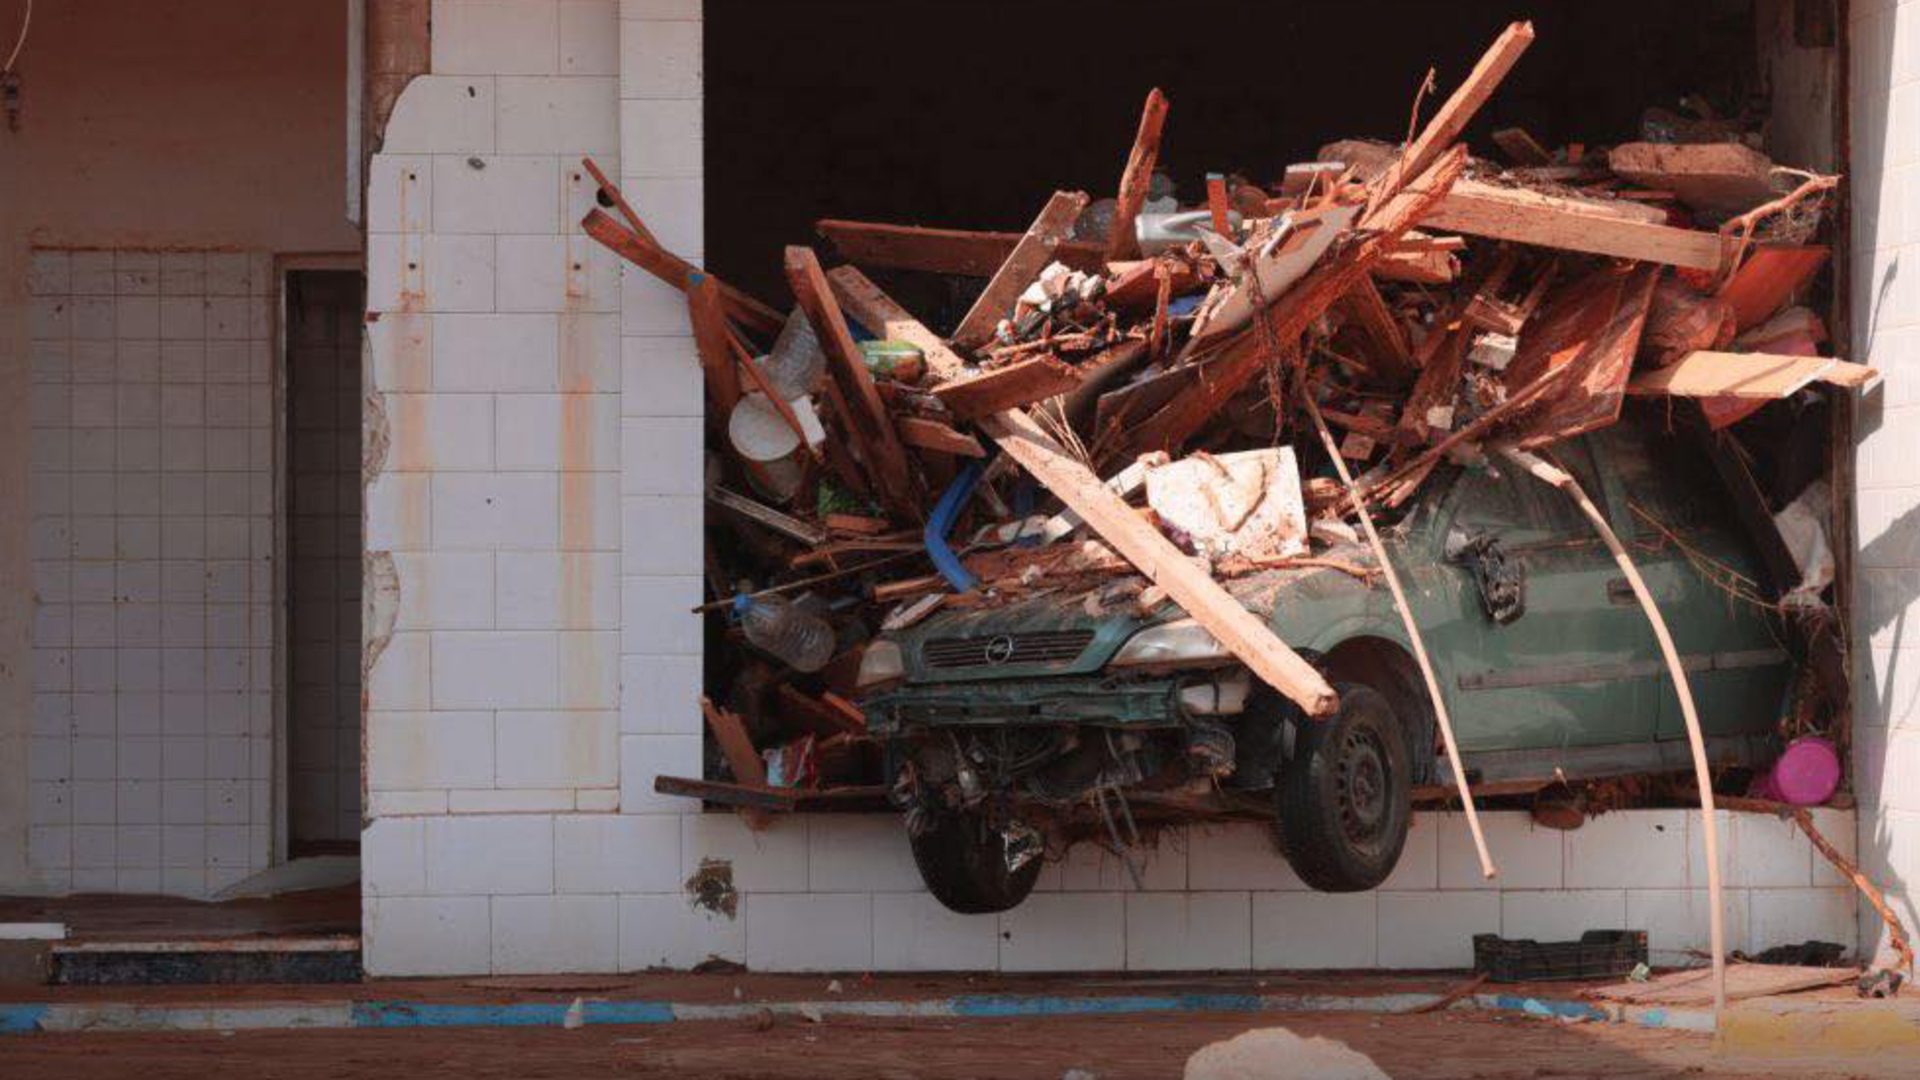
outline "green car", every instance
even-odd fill
[[[955,912],[993,912],[1016,906],[1032,888],[1044,855],[1089,834],[1123,847],[1146,822],[1255,814],[1276,816],[1279,845],[1297,874],[1314,889],[1354,892],[1379,885],[1399,860],[1415,787],[1450,783],[1430,704],[1397,613],[1364,545],[1347,541],[1324,553],[1328,565],[1267,570],[1224,582],[1231,593],[1320,669],[1342,696],[1338,714],[1315,721],[1255,679],[1210,635],[1169,602],[1143,613],[1135,586],[1042,594],[1007,604],[943,612],[871,644],[859,675],[869,730],[887,744],[893,801],[905,811],[916,860],[929,890]],[[1443,466],[1383,532],[1437,671],[1471,782],[1512,791],[1556,782],[1686,770],[1690,751],[1677,699],[1646,617],[1606,547],[1567,496],[1513,468]],[[1777,618],[1724,583],[1759,579],[1758,560],[1699,451],[1630,416],[1608,429],[1555,445],[1552,454],[1606,510],[1669,624],[1687,669],[1715,768],[1770,762],[1795,671]]]

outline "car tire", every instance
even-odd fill
[[[1405,734],[1385,696],[1357,684],[1338,684],[1340,707],[1334,718],[1301,720],[1291,756],[1282,764],[1276,787],[1279,845],[1292,868],[1308,886],[1326,892],[1360,892],[1378,885],[1389,875],[1399,859],[1410,826],[1412,775]]]
[[[1007,870],[1005,835],[977,815],[937,813],[919,835],[910,836],[910,846],[919,872],[930,893],[946,907],[959,914],[999,913],[1017,906],[1032,891],[1041,869],[1042,859],[1031,858],[1017,870]]]

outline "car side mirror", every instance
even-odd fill
[[[1494,623],[1504,625],[1519,619],[1525,612],[1526,577],[1524,564],[1510,557],[1494,534],[1488,533],[1468,534],[1452,529],[1446,538],[1445,555],[1448,561],[1464,566],[1472,575],[1480,594],[1483,609]]]

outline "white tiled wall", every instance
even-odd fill
[[[1920,478],[1912,467],[1920,447],[1920,259],[1920,1],[1854,0],[1849,28],[1853,223],[1851,277],[1853,354],[1885,375],[1884,384],[1855,410],[1861,437],[1857,453],[1855,783],[1860,799],[1860,842],[1863,870],[1882,883],[1910,930],[1920,914],[1920,688],[1920,650],[1913,633],[1920,603]],[[1884,928],[1869,907],[1861,905],[1862,938],[1870,945],[1885,942]]]
[[[210,894],[266,865],[270,844],[273,706],[274,472],[270,258],[236,253],[48,250],[32,254],[32,553],[34,572],[34,723],[31,753],[31,865],[48,890]]]
[[[1305,890],[1256,827],[1170,833],[1146,858],[1139,891],[1119,858],[1085,847],[1045,873],[1033,898],[1005,916],[954,916],[921,890],[900,821],[892,815],[786,818],[763,832],[652,790],[655,775],[701,771],[700,671],[701,523],[702,387],[680,294],[640,272],[608,262],[574,230],[586,193],[573,181],[568,140],[590,147],[616,127],[621,186],[664,244],[696,262],[701,254],[701,5],[695,0],[440,0],[436,0],[433,74],[408,88],[371,175],[372,363],[390,436],[388,457],[368,488],[368,536],[374,564],[389,554],[399,589],[389,625],[374,612],[369,633],[386,643],[369,684],[371,823],[363,838],[367,965],[377,975],[687,967],[716,955],[760,969],[1001,970],[1461,966],[1469,960],[1471,933],[1512,928],[1561,937],[1603,922],[1647,927],[1665,960],[1705,941],[1704,876],[1692,866],[1689,818],[1678,812],[1613,815],[1570,835],[1534,829],[1523,815],[1489,815],[1501,887],[1481,882],[1457,817],[1421,815],[1400,868],[1379,893],[1334,897]],[[1736,948],[1756,944],[1752,926],[1854,942],[1846,887],[1819,875],[1804,839],[1763,831],[1729,844],[1739,886],[1728,891]],[[560,415],[595,470],[557,473],[548,458],[555,325],[570,309],[556,291],[563,277],[600,312],[618,312],[618,372]],[[607,502],[593,502],[595,560],[588,593],[557,591],[555,484],[601,479],[599,448],[619,446]],[[739,897],[732,917],[693,905],[684,882],[711,859],[726,864]],[[618,664],[599,670],[569,657],[573,620],[618,628]],[[553,706],[551,697],[618,693],[616,733],[599,726],[600,706]],[[1851,836],[1848,816],[1822,813],[1829,836]],[[577,279],[554,270],[552,257],[586,260]],[[618,308],[602,289],[618,275]]]

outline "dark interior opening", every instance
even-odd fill
[[[287,638],[290,659],[288,792],[289,855],[294,856],[357,852],[361,814],[360,584],[362,572],[360,452],[360,350],[364,281],[358,271],[296,270],[287,274],[285,315]]]
[[[706,8],[706,262],[722,277],[769,299],[785,299],[780,253],[787,244],[820,244],[811,223],[826,216],[972,229],[1023,230],[1052,190],[1113,194],[1148,89],[1162,87],[1172,102],[1160,159],[1184,204],[1203,200],[1205,171],[1238,172],[1264,182],[1338,138],[1405,139],[1416,90],[1431,65],[1439,89],[1422,104],[1426,117],[1461,80],[1504,25],[1517,18],[1534,21],[1537,40],[1466,133],[1475,152],[1491,156],[1490,131],[1523,125],[1545,145],[1624,142],[1635,136],[1643,109],[1695,94],[1733,115],[1757,92],[1753,0],[1624,0],[1603,4],[1582,0],[1460,0],[1445,4],[1408,0],[1329,5],[1257,5],[1216,0],[1081,7],[980,0],[962,5],[883,5],[857,0],[768,5],[737,0],[710,0]]]

